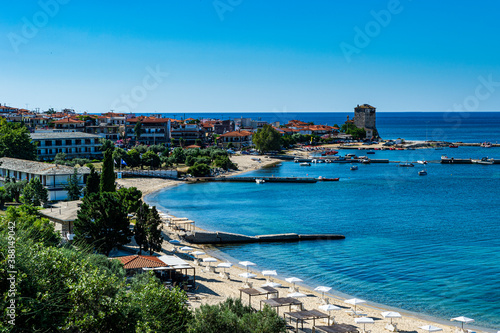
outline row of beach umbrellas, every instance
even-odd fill
[[[295,298],[306,297],[308,296],[306,294],[298,292],[295,287],[295,284],[304,280],[296,277],[289,277],[284,280],[292,284],[291,291],[293,291],[286,296]],[[246,280],[257,277],[257,275],[249,271],[249,266],[256,266],[255,263],[248,261],[242,261],[238,263],[246,268],[247,271],[238,275]],[[281,287],[281,284],[271,281],[269,277],[277,276],[276,270],[263,270],[261,275],[268,277],[267,283],[262,286],[277,287]],[[380,312],[383,317],[391,319],[391,325],[393,319],[402,317],[399,312],[391,311]],[[341,310],[341,308],[332,304],[325,304],[318,307],[320,310],[327,311],[331,317],[331,311]],[[202,251],[193,251],[194,249],[188,246],[184,246],[179,249],[180,251],[189,252],[197,258],[201,255],[205,255],[206,253]],[[365,330],[365,325],[374,323],[373,318],[367,317],[354,318],[357,324],[363,324],[363,330]],[[354,306],[354,312],[356,315],[356,307],[360,304],[366,303],[366,301],[358,298],[354,298],[343,301],[346,303]],[[462,316],[450,319],[461,323],[462,331],[465,324],[473,323],[474,319]],[[419,326],[419,328],[429,333],[441,331],[443,329],[432,325]],[[317,286],[314,290],[322,293],[322,298],[324,299],[325,294],[333,288],[325,286]],[[229,262],[221,262],[216,267],[225,269],[233,266],[233,264]],[[219,261],[211,256],[207,258],[203,258],[203,262],[208,263],[208,264]],[[176,239],[168,241],[174,245],[178,245],[182,243]]]

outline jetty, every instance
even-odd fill
[[[345,235],[333,234],[307,234],[303,235],[294,233],[289,233],[265,235],[250,236],[239,234],[223,232],[215,232],[197,231],[195,232],[184,234],[184,239],[188,242],[195,244],[223,244],[246,243],[277,242],[294,242],[301,241],[324,240],[338,240],[345,239]]]
[[[444,164],[486,164],[485,161],[488,164],[500,164],[500,160],[488,159],[489,158],[478,159],[474,159],[470,158],[466,159],[456,158],[443,156],[441,159],[441,163]]]
[[[189,179],[189,183],[206,182],[252,182],[254,183],[258,180],[262,180],[267,183],[315,183],[319,181],[338,181],[339,178],[321,178],[305,177],[276,177],[272,176],[250,177],[200,177]]]

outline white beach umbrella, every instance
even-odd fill
[[[287,294],[287,298],[288,297],[296,298],[307,297],[307,295],[303,293],[298,292],[295,292]]]
[[[246,267],[247,269],[247,273],[248,271],[248,267],[251,266],[256,266],[256,264],[252,262],[248,261],[242,261],[240,262],[239,263],[239,264]]]
[[[201,251],[195,251],[190,254],[194,255],[196,257],[200,255],[202,255],[206,254],[205,252]]]
[[[451,321],[458,321],[462,323],[462,331],[463,329],[463,325],[465,324],[472,323],[476,320],[462,316],[459,317],[453,318],[452,317]]]
[[[225,269],[228,268],[232,267],[234,265],[231,263],[227,262],[224,262],[220,263],[216,266],[219,268],[223,268],[224,270],[225,273]]]
[[[302,282],[303,280],[299,278],[295,277],[289,277],[291,278],[286,278],[285,280],[290,283],[292,283],[293,288],[295,288],[295,283],[298,282]]]
[[[354,312],[356,312],[356,307],[359,303],[360,304],[366,303],[366,301],[361,299],[353,298],[354,299],[349,299],[344,301],[344,302],[349,304],[354,305]]]
[[[264,284],[261,286],[266,287],[277,288],[283,286],[279,283],[273,282],[268,282]]]
[[[429,333],[433,332],[442,331],[442,329],[438,327],[431,325],[427,325],[419,327],[421,329],[429,332]]]
[[[217,262],[217,259],[210,257],[206,258],[203,258],[203,262],[207,262],[210,267],[212,265],[209,263],[213,262]]]
[[[329,315],[333,320],[333,316],[331,316],[331,311],[334,311],[341,310],[341,308],[332,304],[326,304],[324,305],[319,306],[320,311],[321,310],[326,311],[330,314]],[[329,322],[328,323],[329,325]]]
[[[193,251],[193,248],[188,246],[183,246],[185,247],[181,247],[180,250],[183,251],[189,252]]]
[[[243,273],[239,274],[239,276],[245,278],[245,283],[248,283],[248,279],[256,277],[258,275],[248,272]]]
[[[173,239],[168,242],[175,245],[177,245],[181,243],[179,240]]]
[[[361,318],[356,318],[354,319],[356,323],[361,324],[363,324],[363,331],[365,331],[365,325],[368,324],[373,324],[374,322],[373,318],[367,317],[359,317]]]
[[[400,313],[399,312],[387,311],[385,312],[381,312],[381,313],[384,318],[390,318],[391,320],[391,325],[392,323],[392,319],[395,318],[400,318],[402,317]]]
[[[262,273],[263,276],[277,276],[277,274],[276,270],[263,270]]]
[[[324,286],[319,286],[314,289],[316,291],[318,291],[322,293],[322,298],[324,298],[324,293],[329,291],[333,288]]]

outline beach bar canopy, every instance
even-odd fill
[[[195,267],[189,265],[189,263],[182,259],[176,256],[172,255],[163,255],[158,258],[160,261],[164,263],[164,265],[168,266],[168,269],[173,270],[179,271],[184,274],[188,275],[188,270],[192,270],[193,279],[193,283],[196,284],[196,276]]]

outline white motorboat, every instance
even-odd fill
[[[303,162],[298,165],[302,166],[310,166],[312,165],[308,162]]]
[[[255,179],[255,181],[258,185],[259,184],[265,183],[265,180],[263,179]]]

